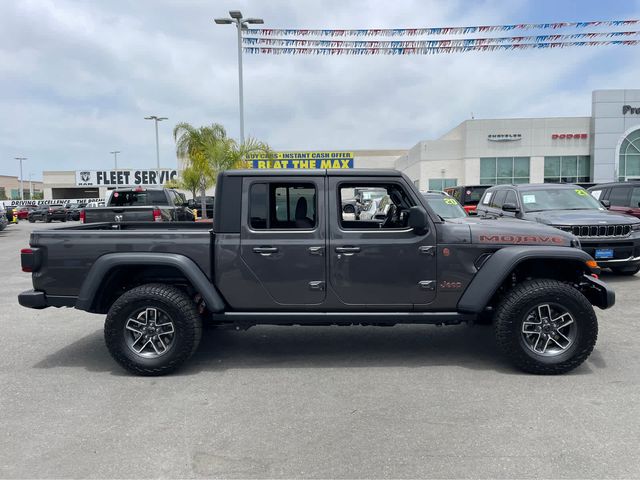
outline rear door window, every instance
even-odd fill
[[[614,187],[612,188],[609,196],[609,200],[612,206],[628,207],[630,205],[630,201],[631,187],[623,186],[618,187]]]
[[[251,228],[260,230],[265,229],[313,229],[317,226],[316,205],[316,189],[314,184],[294,183],[289,184],[269,183],[256,183],[251,186],[250,193],[250,207],[249,212]]]
[[[139,191],[114,192],[111,197],[110,202],[110,206],[118,207],[133,206],[145,206],[168,205],[168,200],[163,190],[149,190],[137,192]]]
[[[502,190],[499,191],[495,192],[492,198],[491,204],[490,205],[492,208],[501,209],[504,203],[505,203],[505,199],[508,191]]]

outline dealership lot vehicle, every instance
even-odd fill
[[[28,221],[32,223],[39,221],[43,221],[48,223],[54,220],[65,222],[67,221],[67,214],[63,205],[54,204],[50,205],[43,204],[32,210],[28,213]]]
[[[80,220],[80,214],[83,208],[84,208],[88,205],[84,203],[69,203],[65,205],[65,207],[67,216],[67,220],[76,221]]]
[[[521,184],[496,186],[487,190],[478,206],[478,213],[485,216],[517,219],[552,226],[561,230],[572,233],[580,239],[581,248],[595,259],[601,267],[609,267],[615,274],[632,275],[640,271],[640,220],[617,212],[608,211],[584,189],[575,185],[565,184]]]
[[[16,210],[15,210],[18,220],[27,220],[28,218],[29,212],[36,209],[38,207],[35,205],[24,205],[16,208]]]
[[[105,340],[114,359],[133,373],[152,375],[173,371],[191,356],[200,341],[203,318],[240,329],[259,324],[364,324],[391,325],[399,323],[460,324],[490,313],[494,318],[498,342],[505,355],[519,368],[534,373],[564,373],[581,364],[591,353],[597,337],[597,321],[592,305],[605,309],[614,304],[614,293],[593,275],[599,271],[592,258],[579,248],[572,234],[519,221],[504,222],[488,219],[448,222],[436,214],[411,182],[399,172],[381,170],[296,172],[236,170],[220,174],[216,188],[217,208],[211,233],[207,224],[192,223],[165,228],[163,224],[99,224],[33,232],[29,248],[22,250],[22,269],[31,272],[34,289],[20,294],[19,304],[32,308],[69,306],[95,313],[106,313]],[[353,191],[371,188],[385,189],[391,202],[384,219],[355,220],[344,216],[343,199],[353,197]]]
[[[4,230],[7,227],[8,223],[5,207],[0,204],[0,231]]]
[[[466,218],[468,215],[466,210],[460,205],[456,199],[443,192],[435,192],[429,191],[429,192],[422,193],[429,206],[433,209],[435,213],[443,219],[448,220],[456,218]]]
[[[597,185],[588,189],[591,195],[598,200],[611,211],[627,214],[640,218],[640,181],[633,181],[629,182],[621,182]]]
[[[162,222],[167,221],[194,221],[195,217],[188,204],[183,194],[172,189],[163,188],[159,189],[137,187],[133,188],[116,189],[112,192],[104,207],[85,207],[80,213],[80,221],[84,223],[91,223],[111,221],[121,222],[148,221]]]
[[[484,193],[491,185],[463,185],[461,186],[448,187],[443,190],[458,201],[468,213],[475,212],[477,205]]]

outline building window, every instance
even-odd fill
[[[631,179],[636,179],[640,178],[640,128],[630,133],[623,141],[620,148],[619,157],[619,181],[625,181]]]
[[[544,183],[567,183],[590,182],[590,156],[549,156],[544,158]]]
[[[530,172],[530,157],[486,157],[480,159],[480,183],[493,185],[498,184],[521,184],[529,182]]]
[[[450,187],[457,186],[457,179],[448,179],[443,178],[439,179],[429,179],[429,190],[433,190],[442,191],[446,188]]]
[[[420,188],[420,180],[418,179],[419,180],[414,180],[413,183],[415,187],[419,190]]]

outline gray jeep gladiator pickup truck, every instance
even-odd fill
[[[107,316],[104,329],[106,344],[115,360],[134,374],[158,375],[174,370],[189,358],[198,346],[204,321],[243,330],[257,324],[300,325],[391,325],[400,323],[443,324],[494,322],[499,347],[514,365],[527,372],[546,374],[564,373],[582,364],[595,346],[598,327],[593,305],[605,310],[615,303],[614,293],[597,277],[598,267],[572,234],[542,225],[519,221],[472,217],[446,219],[439,217],[408,178],[394,170],[308,170],[304,171],[240,170],[223,172],[217,180],[214,225],[192,223],[101,223],[34,231],[21,257],[23,271],[32,272],[33,289],[19,294],[19,304],[29,308],[70,307]],[[351,210],[355,195],[368,190],[385,190],[390,202],[383,218],[356,219]]]

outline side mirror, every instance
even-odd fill
[[[517,213],[520,211],[516,204],[512,203],[506,203],[502,205],[502,210],[506,212]]]
[[[610,208],[611,204],[612,203],[608,200],[602,200],[599,202],[603,205],[602,206],[608,209]]]
[[[421,235],[425,234],[428,230],[429,225],[427,212],[423,207],[419,206],[414,206],[409,209],[408,222],[408,226],[413,229],[415,234]]]
[[[344,204],[342,211],[346,214],[355,214],[356,212],[355,206],[352,204],[346,204],[345,206]]]

